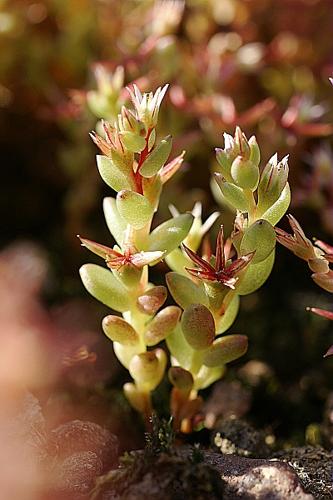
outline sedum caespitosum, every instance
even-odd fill
[[[266,281],[273,267],[276,241],[274,226],[284,214],[290,204],[287,157],[279,162],[275,154],[260,173],[260,150],[255,138],[247,139],[238,127],[234,137],[225,134],[225,148],[216,150],[220,170],[214,175],[222,194],[223,202],[232,207],[236,213],[233,233],[225,240],[222,226],[217,236],[215,256],[208,245],[204,245],[203,256],[199,256],[196,252],[204,234],[216,217],[215,213],[202,225],[201,212],[197,206],[193,211],[194,221],[181,249],[174,250],[166,259],[173,271],[166,276],[170,292],[176,302],[183,310],[181,321],[166,341],[170,351],[172,366],[169,371],[169,378],[173,386],[171,404],[176,426],[180,426],[183,430],[190,429],[192,416],[197,412],[202,402],[198,391],[207,387],[223,375],[227,363],[243,355],[247,349],[247,336],[237,334],[223,335],[232,325],[237,315],[241,296],[255,291]]]
[[[170,135],[156,142],[156,129],[159,108],[168,86],[158,89],[155,94],[142,94],[136,86],[129,91],[135,110],[122,106],[114,123],[102,122],[103,136],[93,133],[92,138],[103,154],[96,157],[100,176],[117,194],[116,198],[105,198],[104,211],[107,224],[116,243],[112,248],[81,237],[82,244],[105,260],[106,267],[87,264],[79,270],[84,285],[93,296],[123,316],[108,315],[102,322],[103,331],[113,342],[115,354],[134,380],[124,385],[125,393],[132,406],[149,418],[152,411],[151,393],[162,380],[167,364],[167,354],[157,344],[165,340],[171,355],[171,366],[168,373],[172,388],[170,407],[176,429],[191,430],[193,417],[199,410],[203,400],[197,393],[222,377],[226,364],[243,355],[247,349],[247,336],[238,334],[222,335],[231,327],[238,313],[240,297],[259,288],[267,278],[273,266],[276,239],[274,226],[287,209],[290,199],[287,158],[278,163],[275,155],[259,175],[260,150],[254,137],[248,141],[238,127],[234,138],[225,134],[225,148],[216,151],[220,169],[215,175],[225,201],[237,211],[232,236],[225,240],[222,225],[218,234],[215,255],[211,252],[208,240],[204,240],[202,257],[197,254],[204,237],[219,215],[216,211],[203,224],[201,216],[201,205],[197,203],[191,213],[179,214],[175,207],[171,207],[172,218],[151,231],[153,216],[158,207],[162,187],[179,168],[183,160],[183,154],[168,162],[172,144]],[[148,276],[149,267],[157,263],[164,258],[172,271],[167,276],[168,287],[177,305],[162,308],[167,296],[166,287],[150,284]]]
[[[81,238],[82,245],[105,260],[105,267],[87,263],[80,270],[81,279],[89,293],[122,316],[108,315],[103,319],[102,326],[105,333],[113,342],[115,354],[123,365],[127,368],[133,380],[124,386],[124,392],[131,404],[148,418],[152,411],[151,402],[151,393],[162,380],[167,363],[167,356],[164,350],[156,346],[173,332],[180,317],[181,309],[175,305],[162,308],[168,293],[164,286],[155,286],[149,282],[149,268],[160,261],[177,248],[189,232],[193,219],[191,214],[178,215],[163,223],[151,231],[152,220],[159,203],[159,199],[163,185],[179,168],[183,159],[183,154],[168,162],[173,140],[170,136],[157,140],[156,131],[159,109],[168,86],[159,89],[154,93],[142,94],[135,85],[129,92],[134,109],[122,106],[115,122],[102,122],[104,136],[92,133],[92,138],[102,152],[97,158],[97,167],[102,178],[117,194],[116,198],[109,197],[104,199],[104,213],[108,227],[117,244],[111,247],[99,244],[85,238]]]

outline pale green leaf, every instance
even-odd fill
[[[216,320],[216,330],[218,334],[221,334],[228,330],[234,322],[237,316],[239,308],[240,300],[238,295],[234,295],[233,299],[232,299],[227,308],[226,312]],[[228,293],[234,293],[233,291]]]
[[[101,155],[97,155],[97,164],[100,175],[106,184],[116,191],[121,191],[122,189],[126,189],[130,190],[135,189],[135,185],[133,177],[127,172],[121,169],[113,162],[111,158]]]
[[[175,301],[179,305],[184,309],[193,303],[200,303],[208,306],[208,299],[201,284],[199,285],[195,284],[191,279],[175,272],[169,272],[166,276],[166,281],[170,292]]]
[[[246,336],[242,335],[229,335],[216,339],[214,342],[207,350],[204,354],[203,359],[203,364],[210,367],[220,366],[239,358],[247,351],[248,344],[248,340]]]
[[[127,223],[119,213],[116,203],[116,199],[109,197],[103,199],[103,206],[104,214],[108,228],[110,232],[120,247],[121,248],[127,225]]]
[[[290,204],[291,198],[291,193],[289,183],[287,183],[282,192],[278,200],[267,210],[261,215],[261,218],[266,220],[274,226],[280,221],[287,211]]]
[[[109,270],[94,264],[85,264],[80,269],[80,276],[85,287],[90,294],[105,305],[116,311],[123,312],[129,310],[132,305],[132,301],[127,289],[122,284],[119,280],[117,280]]]
[[[172,140],[171,136],[164,139],[149,153],[147,157],[142,164],[139,171],[142,176],[148,178],[152,177],[157,174],[157,173],[166,162],[170,154],[172,146]]]
[[[166,252],[166,254],[177,248],[187,235],[193,222],[193,215],[188,213],[180,215],[165,222],[154,229],[148,238],[147,247],[147,251],[155,251],[160,250]]]
[[[240,280],[240,285],[236,284],[236,293],[240,295],[246,295],[251,293],[260,288],[265,282],[269,276],[272,270],[274,264],[275,256],[275,250],[265,260],[257,264],[249,264]]]
[[[147,199],[142,195],[133,191],[127,190],[123,190],[118,193],[116,201],[118,210],[120,214],[126,222],[136,229],[140,229],[146,225],[151,220],[153,216],[154,210],[152,206]],[[156,248],[156,250],[164,250],[160,248]],[[149,250],[153,250],[150,247]]]

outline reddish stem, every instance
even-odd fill
[[[149,140],[151,133],[153,129],[152,128],[148,129],[147,134],[145,139],[146,141],[146,145],[142,152],[140,154],[137,169],[134,175],[135,175],[135,180],[137,188],[137,192],[140,194],[143,194],[142,179],[142,177],[140,173],[140,168],[148,155],[149,151]]]

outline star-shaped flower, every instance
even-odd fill
[[[191,250],[183,244],[183,249],[191,260],[197,265],[198,269],[186,268],[186,269],[190,274],[200,279],[207,281],[219,282],[225,286],[234,289],[240,272],[244,270],[254,256],[254,252],[242,256],[232,261],[229,259],[231,246],[228,242],[224,243],[223,225],[221,227],[217,237],[216,248],[215,265],[211,264]]]
[[[103,258],[110,269],[121,271],[124,266],[132,266],[140,269],[146,265],[154,265],[164,257],[165,252],[161,251],[145,252],[139,252],[134,248],[129,248],[122,252],[100,244],[90,240],[79,237],[81,244],[97,255]]]

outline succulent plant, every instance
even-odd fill
[[[167,87],[160,88],[154,93],[141,94],[136,86],[129,92],[134,105],[134,111],[123,106],[114,123],[102,122],[104,137],[92,132],[92,138],[104,154],[97,156],[97,167],[102,178],[117,194],[116,199],[109,197],[104,200],[104,211],[107,224],[116,243],[112,248],[81,237],[82,245],[105,260],[107,268],[92,264],[86,264],[80,270],[81,279],[89,293],[122,316],[109,315],[104,318],[102,324],[103,331],[113,342],[116,355],[132,376],[133,381],[125,384],[124,391],[132,406],[148,417],[152,411],[150,394],[158,385],[163,377],[167,363],[167,356],[164,350],[155,346],[173,332],[182,311],[176,306],[162,307],[168,295],[165,286],[155,286],[149,282],[148,271],[150,266],[156,264],[177,248],[189,232],[194,217],[190,214],[178,215],[151,230],[152,219],[157,208],[163,184],[175,173],[182,163],[183,155],[178,156],[171,162],[167,163],[173,142],[170,136],[158,141],[155,132],[159,109]]]
[[[254,136],[249,141],[238,126],[234,138],[225,133],[225,148],[216,150],[219,169],[214,175],[222,194],[222,199],[236,210],[234,232],[225,240],[223,225],[218,232],[215,256],[206,241],[203,257],[196,254],[204,236],[220,214],[215,212],[203,223],[201,217],[201,206],[198,202],[191,213],[179,214],[175,207],[171,207],[172,218],[151,230],[153,216],[157,209],[163,184],[180,168],[184,152],[167,164],[172,146],[172,137],[156,140],[156,130],[159,108],[167,89],[167,85],[153,93],[141,93],[135,84],[129,92],[135,110],[123,106],[114,122],[101,122],[105,137],[95,133],[91,134],[93,140],[104,154],[97,156],[97,167],[102,178],[117,194],[116,198],[105,198],[104,211],[107,224],[116,243],[112,248],[81,237],[82,245],[105,260],[107,268],[91,264],[84,265],[79,272],[85,287],[94,297],[123,316],[107,315],[102,322],[103,331],[113,342],[115,354],[134,380],[125,384],[124,391],[132,406],[145,415],[148,422],[152,411],[151,395],[163,378],[169,359],[164,349],[156,346],[164,340],[170,352],[169,379],[173,387],[171,395],[170,408],[176,430],[191,431],[193,418],[198,412],[203,401],[197,392],[209,386],[224,375],[226,364],[242,356],[247,350],[247,336],[238,334],[223,335],[231,326],[237,315],[241,295],[251,293],[261,286],[270,274],[274,261],[276,237],[274,227],[288,208],[290,199],[287,157],[280,161],[274,155],[260,174],[260,150]],[[163,259],[173,270],[165,276],[169,290],[177,305],[162,308],[167,296],[167,288],[149,283],[148,269]]]
[[[222,194],[222,203],[226,203],[236,211],[234,230],[230,237],[225,240],[222,225],[217,237],[215,256],[208,247],[206,254],[201,257],[194,250],[198,247],[191,239],[192,226],[186,239],[192,245],[192,249],[183,242],[182,251],[178,249],[178,259],[183,251],[182,259],[183,269],[188,275],[178,272],[169,273],[166,278],[170,292],[176,302],[183,310],[181,321],[175,330],[165,339],[171,354],[172,366],[169,371],[169,378],[173,386],[171,401],[171,407],[177,424],[185,430],[190,427],[190,419],[200,406],[201,398],[197,396],[198,391],[207,387],[222,376],[225,370],[225,364],[242,356],[247,351],[247,337],[239,334],[224,335],[236,318],[241,296],[255,291],[265,282],[271,272],[274,261],[276,238],[274,226],[281,218],[289,206],[290,198],[290,191],[288,183],[288,163],[286,157],[279,162],[276,154],[259,174],[260,151],[254,136],[249,141],[238,126],[234,138],[225,133],[225,148],[215,150],[219,166],[214,175]],[[168,257],[168,262],[177,272],[177,267]]]

